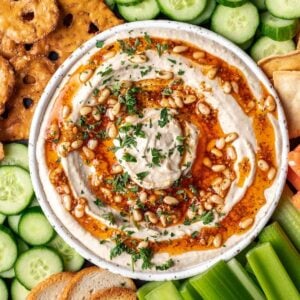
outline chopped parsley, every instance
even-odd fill
[[[140,71],[142,77],[146,75],[150,72],[151,72],[152,68],[152,66],[149,66],[143,70]]]
[[[162,92],[162,94],[167,96],[172,94],[173,92],[173,90],[169,87],[168,87],[164,88],[164,90]]]
[[[156,46],[157,51],[159,56],[160,56],[162,55],[164,51],[168,49],[168,45],[166,44],[162,44],[158,43]]]
[[[184,75],[185,71],[180,69],[178,72],[178,75]]]
[[[99,199],[99,198],[95,198],[97,199],[93,202],[99,207],[103,207],[105,205],[102,200]]]
[[[206,211],[199,216],[195,216],[194,218],[190,220],[191,219],[185,219],[183,224],[185,225],[189,225],[196,222],[201,221],[202,221],[204,225],[206,225],[210,223],[214,220],[214,215],[212,211]]]
[[[118,40],[118,42],[121,48],[122,52],[127,54],[127,55],[131,56],[135,54],[137,50],[137,48],[140,44],[140,40],[138,38],[134,40],[134,45],[130,45],[132,44],[126,42],[123,40]]]
[[[128,184],[129,178],[129,174],[126,172],[122,174],[120,174],[116,176],[111,180],[107,180],[108,183],[112,184],[114,192],[124,192],[127,184]]]
[[[109,221],[109,224],[112,225],[116,223],[115,216],[114,217],[113,213],[110,212],[101,216],[106,220]]]
[[[162,270],[160,271],[166,270],[174,266],[174,264],[175,264],[173,259],[170,259],[164,263],[160,265],[158,265],[156,266],[156,270]]]
[[[132,155],[129,153],[125,153],[122,158],[124,160],[127,162],[137,162],[137,161],[136,157]]]
[[[98,48],[102,48],[104,44],[104,41],[97,40],[96,43],[96,47]]]
[[[147,44],[151,45],[152,43],[152,41],[148,33],[146,31],[144,34],[145,42],[146,40]]]
[[[159,119],[158,124],[160,127],[164,127],[169,123],[169,119],[170,115],[168,114],[168,110],[167,108],[163,108],[161,111],[160,116],[160,121]]]
[[[141,172],[136,174],[138,179],[138,180],[142,181],[145,177],[148,177],[146,176],[150,173],[147,171],[143,171],[145,172]]]
[[[174,64],[177,64],[177,61],[173,59],[169,58],[168,59],[169,61]]]
[[[134,114],[137,113],[137,104],[136,93],[140,91],[140,88],[136,87],[133,87],[128,90],[124,96],[119,96],[119,101],[121,104],[125,104],[127,112],[130,114]]]
[[[160,132],[158,132],[155,137],[157,140],[160,140],[161,136],[162,136]]]
[[[199,234],[199,232],[197,231],[193,231],[195,232],[192,232],[191,236],[193,239],[197,237]]]
[[[110,67],[107,68],[103,71],[99,71],[97,74],[101,75],[102,77],[110,75],[113,71],[114,70]]]
[[[166,158],[166,155],[162,154],[162,149],[152,148],[151,151],[152,159],[152,163],[150,167],[154,166],[152,165],[159,166],[160,166],[161,162]]]

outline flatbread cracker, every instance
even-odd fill
[[[124,22],[117,18],[111,10],[100,0],[57,0],[60,8],[60,17],[58,25],[55,31],[51,33],[44,39],[35,43],[29,51],[32,54],[42,54],[48,57],[55,62],[58,67],[71,53],[83,43],[95,35],[95,34],[122,23]]]
[[[300,136],[300,120],[299,116],[300,108],[300,71],[277,71],[273,73],[274,85],[279,95],[284,108],[287,120],[288,121],[289,135],[290,138],[295,138]]]
[[[7,103],[5,112],[0,121],[0,140],[3,141],[24,139],[28,139],[31,121],[35,108],[45,87],[55,70],[53,63],[47,58],[43,56],[34,56],[26,55],[28,56],[15,57],[10,61],[16,72],[16,88],[11,98]]]
[[[272,78],[273,74],[273,72],[278,71],[300,71],[300,50],[296,50],[284,55],[272,56],[263,59],[258,62],[258,64],[269,78]]]
[[[9,59],[17,55],[21,55],[24,54],[26,45],[20,44],[15,43],[14,41],[10,39],[6,36],[0,33],[0,55],[1,55],[6,58]]]
[[[0,141],[0,161],[4,159],[5,155],[3,145]]]

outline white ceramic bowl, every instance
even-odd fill
[[[234,44],[220,36],[206,29],[196,26],[182,23],[167,21],[159,21],[149,21],[129,23],[115,27],[99,34],[78,48],[60,67],[53,76],[46,88],[37,107],[32,124],[29,143],[30,168],[34,189],[38,200],[44,212],[55,229],[63,238],[68,243],[85,258],[96,265],[108,269],[113,272],[118,273],[133,278],[145,280],[166,280],[186,278],[197,274],[205,270],[221,259],[228,260],[245,248],[259,233],[268,221],[277,205],[283,188],[285,183],[287,167],[287,153],[289,149],[289,145],[286,122],[283,110],[275,91],[266,77],[249,56]],[[154,271],[134,272],[129,269],[117,265],[112,261],[106,261],[95,254],[81,241],[69,232],[62,221],[55,214],[50,204],[51,199],[47,198],[39,174],[39,166],[37,162],[36,144],[44,114],[48,104],[59,84],[74,64],[85,54],[95,46],[96,40],[105,40],[117,33],[126,32],[134,29],[149,30],[150,28],[158,30],[163,29],[170,29],[183,31],[187,35],[194,35],[209,40],[218,44],[241,60],[241,61],[256,77],[267,89],[269,93],[273,95],[277,102],[278,110],[279,129],[283,142],[279,153],[282,163],[278,168],[277,187],[272,200],[267,203],[260,211],[260,217],[250,230],[233,246],[226,250],[220,255],[206,261],[185,269],[174,272],[168,271],[163,273],[159,273]]]

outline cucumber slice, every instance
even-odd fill
[[[131,22],[132,21],[149,20],[153,19],[158,15],[160,11],[157,3],[156,0],[145,0],[141,2],[133,5],[127,6],[118,4],[118,8],[119,12],[124,18],[126,20]]]
[[[290,200],[293,195],[293,193],[288,186],[285,186],[280,202],[272,217],[273,220],[278,221],[287,235],[296,247],[299,252],[300,250],[300,234],[299,236],[300,228],[300,213],[293,205]]]
[[[32,289],[34,287],[39,283],[51,275],[63,271],[63,264],[62,260],[58,254],[53,250],[47,247],[40,246],[30,249],[19,256],[15,264],[15,270],[16,276],[19,281],[23,285],[28,289]]]
[[[12,268],[6,271],[0,273],[0,277],[10,279],[10,278],[14,278],[15,276],[14,268],[12,266]]]
[[[202,298],[193,287],[190,283],[189,280],[187,280],[180,286],[179,291],[181,295],[184,300],[198,300],[202,299]]]
[[[40,207],[32,207],[24,211],[19,222],[18,229],[19,234],[22,239],[26,242],[31,245],[42,245],[48,243],[53,237],[55,233],[52,227],[43,213]]]
[[[27,289],[15,278],[12,283],[11,286],[11,296],[12,300],[23,300],[27,299],[28,294],[29,296],[30,291]]]
[[[18,250],[17,251],[17,246],[14,239],[12,234],[11,231],[2,225],[0,225],[0,272],[3,272],[8,270],[13,267],[14,264],[17,258]]]
[[[249,0],[217,0],[218,2],[219,3],[225,6],[232,7],[237,7],[241,6],[247,2]]]
[[[240,263],[235,259],[232,259],[227,263],[230,269],[247,289],[247,290],[252,297],[256,300],[264,300],[266,299],[262,292],[258,287],[252,280]]]
[[[281,19],[273,16],[268,12],[266,12],[261,15],[261,27],[260,29],[262,34],[271,38],[274,40],[279,41],[284,41],[292,39],[295,36],[297,32],[297,20],[289,20]]]
[[[252,44],[254,40],[254,38],[249,39],[251,40],[246,41],[246,42],[241,44],[237,44],[241,49],[246,50],[251,47]]]
[[[115,1],[117,4],[126,5],[134,5],[143,1],[144,0],[117,0]]]
[[[48,246],[56,250],[60,255],[63,260],[64,267],[64,271],[68,271],[73,272],[80,270],[82,266],[84,263],[84,258],[82,257],[65,242],[64,241],[57,233],[54,238],[48,243]]]
[[[1,160],[0,165],[16,165],[21,167],[27,170],[29,170],[29,165],[28,150],[27,146],[19,143],[12,143],[4,145],[4,152],[5,156],[3,160]]]
[[[17,242],[18,254],[20,254],[28,250],[29,248],[29,247],[22,239],[18,238],[17,237]]]
[[[0,169],[0,213],[7,215],[12,215],[17,214],[28,206],[33,196],[33,189],[29,173],[21,167],[13,166],[1,166]]]
[[[265,11],[267,9],[266,7],[265,0],[251,0],[251,2],[255,4],[257,8],[261,11]]]
[[[287,19],[292,19],[299,18],[300,16],[300,1],[298,0],[266,0],[266,6],[269,12],[273,15],[280,18]]]
[[[201,14],[205,9],[207,2],[207,0],[191,0],[193,1],[179,0],[176,1],[172,0],[157,0],[162,12],[170,18],[174,20],[183,21],[189,21],[193,20]]]
[[[188,22],[195,25],[197,25],[203,24],[210,20],[211,17],[216,7],[216,0],[209,0],[211,1],[207,1],[207,3],[205,9],[199,16],[194,19]]]
[[[290,277],[293,281],[296,286],[300,288],[300,255],[280,226],[277,222],[275,222],[268,226],[263,230],[259,236],[259,240],[262,242],[270,242],[272,246],[286,270]]]
[[[5,283],[1,278],[0,280],[0,300],[7,300],[8,298],[8,291],[7,287]]]
[[[145,300],[145,296],[157,287],[163,284],[163,282],[153,281],[155,282],[149,282],[140,287],[137,292],[137,296],[139,300]]]
[[[11,229],[16,233],[18,234],[18,228],[19,222],[21,218],[22,215],[20,214],[16,215],[14,215],[8,216],[8,224]]]
[[[244,43],[248,41],[253,38],[255,34],[259,24],[259,15],[256,7],[252,3],[248,2],[243,5],[239,7],[234,8],[228,7],[222,5],[218,5],[212,16],[212,30],[222,35],[235,43],[240,44]]]
[[[155,288],[145,296],[145,300],[158,300],[167,299],[178,300],[182,300],[182,299],[176,287],[173,282],[169,281],[168,282],[164,282],[164,283],[160,285]]]
[[[264,37],[259,38],[256,42],[252,47],[250,51],[251,57],[256,61],[258,61],[266,57],[273,55],[280,55],[288,53],[296,49],[295,43],[291,40],[282,42],[273,40],[268,37],[262,36]]]
[[[0,224],[3,224],[6,218],[6,216],[0,213]]]
[[[270,243],[265,243],[258,246],[253,249],[247,254],[247,258],[250,265],[255,275],[267,298],[268,299],[300,299],[300,296],[290,277],[289,276],[283,266],[275,252]]]
[[[239,299],[248,300],[253,299],[251,295],[232,271],[224,261],[219,261],[207,271],[195,277],[190,279],[190,282],[195,289],[204,299],[215,300],[228,300]]]
[[[115,5],[115,0],[105,0],[105,4],[112,10],[114,9]]]

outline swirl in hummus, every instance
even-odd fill
[[[276,101],[245,67],[237,68],[240,63],[231,53],[225,51],[216,44],[194,43],[179,33],[150,30],[146,32],[134,31],[117,35],[104,42],[98,41],[95,47],[75,65],[59,87],[48,108],[42,125],[38,148],[40,162],[43,167],[40,172],[49,202],[69,230],[99,256],[128,268],[158,270],[177,269],[200,262],[219,254],[224,247],[229,247],[241,239],[256,221],[257,215],[266,202],[266,192],[272,188],[278,174],[277,169],[280,163],[276,150],[281,143],[278,131]]]

